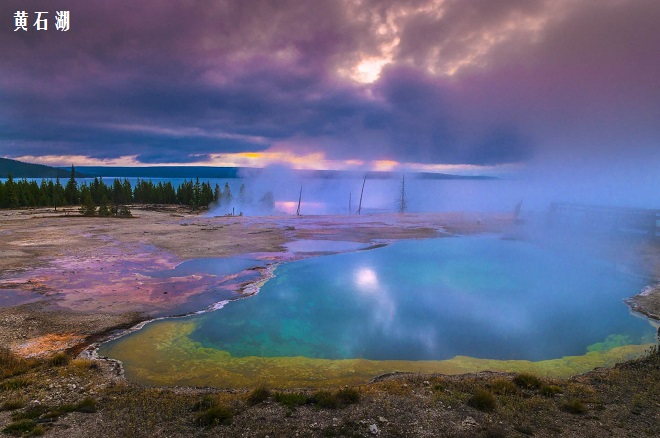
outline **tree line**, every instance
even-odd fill
[[[122,180],[115,178],[111,184],[106,184],[102,178],[96,178],[89,184],[78,184],[75,177],[75,170],[73,165],[69,179],[63,187],[59,178],[47,180],[42,178],[41,182],[26,179],[14,180],[10,174],[5,182],[0,181],[0,208],[43,207],[81,206],[81,213],[89,215],[98,214],[103,216],[118,215],[130,215],[127,204],[180,204],[196,209],[207,206],[213,202],[219,203],[232,198],[228,182],[222,191],[216,183],[214,191],[209,182],[200,182],[198,178],[193,182],[186,180],[176,188],[169,182],[159,182],[155,184],[150,180],[137,180],[134,188],[126,177]]]

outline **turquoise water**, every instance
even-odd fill
[[[291,357],[296,356],[331,359],[360,358],[379,360],[440,360],[462,355],[480,358],[539,360],[584,354],[589,346],[617,334],[617,342],[638,343],[653,338],[654,331],[647,322],[631,315],[622,300],[637,293],[647,283],[644,277],[618,271],[613,264],[575,253],[546,250],[529,243],[481,236],[408,241],[403,241],[378,249],[312,258],[280,265],[275,272],[276,276],[265,284],[258,295],[229,303],[221,310],[185,318],[196,323],[190,337],[204,346],[229,352],[233,356]]]
[[[225,258],[208,258],[187,260],[181,263],[171,270],[153,271],[145,273],[154,278],[162,278],[183,277],[196,274],[207,274],[221,277],[238,273],[244,270],[266,266],[265,262],[253,259],[240,257],[229,257]]]

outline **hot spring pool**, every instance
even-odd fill
[[[649,323],[630,314],[622,300],[638,292],[647,283],[643,275],[620,271],[611,263],[580,254],[555,251],[524,242],[504,240],[489,236],[468,237],[402,241],[377,249],[305,259],[280,265],[258,295],[228,303],[224,308],[206,314],[154,322],[139,331],[101,346],[99,354],[123,360],[128,378],[147,384],[170,385],[252,386],[266,381],[274,386],[318,386],[364,381],[383,372],[399,371],[460,373],[481,369],[524,370],[563,375],[580,372],[640,354],[656,334]]]

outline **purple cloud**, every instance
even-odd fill
[[[613,157],[625,152],[642,157],[658,149],[660,112],[659,3],[647,0],[572,2],[506,0],[442,1],[316,1],[131,2],[127,0],[108,2],[62,0],[56,3],[10,0],[0,3],[0,51],[3,55],[0,76],[0,156],[71,154],[102,158],[136,155],[144,162],[176,162],[203,159],[211,154],[263,151],[283,143],[299,151],[323,151],[329,159],[394,160],[406,162],[491,165],[529,162],[558,154],[604,154]],[[54,8],[71,10],[71,31],[13,32],[13,15],[16,10],[49,11]]]

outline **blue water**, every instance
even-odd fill
[[[408,241],[402,241],[383,248],[307,259],[281,265],[276,269],[276,277],[265,284],[258,295],[230,303],[219,311],[192,317],[197,327],[190,337],[208,347],[228,351],[234,356],[301,356],[332,359],[348,358],[426,360],[439,360],[461,355],[483,358],[539,360],[584,354],[589,345],[603,341],[609,334],[621,335],[631,343],[641,343],[643,337],[652,338],[654,331],[648,323],[631,315],[622,300],[637,293],[647,283],[644,277],[618,271],[613,264],[575,253],[544,249],[529,243],[481,236]]]
[[[257,267],[263,267],[267,264],[265,262],[247,258],[237,257],[229,257],[225,258],[213,258],[193,259],[182,262],[173,269],[169,270],[153,271],[145,273],[151,277],[159,278],[183,277],[195,274],[208,274],[220,277],[238,273],[244,270]]]

